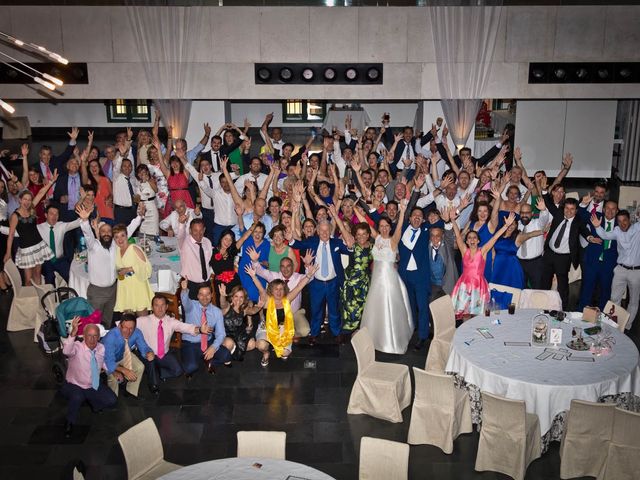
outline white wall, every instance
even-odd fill
[[[431,129],[431,125],[435,123],[438,117],[444,118],[446,125],[446,120],[442,109],[440,101],[424,101],[422,104],[423,115],[422,116],[422,128],[425,132]],[[475,125],[471,131],[465,146],[473,150],[474,146]],[[451,152],[456,152],[457,148],[450,136],[448,138],[448,142]]]
[[[192,104],[188,129],[185,138],[190,149],[197,144],[203,136],[204,133],[203,124],[208,122],[212,129],[212,135],[215,134],[218,128],[225,123],[224,105],[224,101],[194,101]],[[208,145],[205,150],[209,149]]]
[[[359,7],[347,8],[299,7],[204,7],[206,31],[198,39],[194,69],[184,98],[209,99],[281,99],[292,98],[362,100],[411,100],[440,98],[430,20],[431,7]],[[484,98],[637,98],[640,94],[638,86],[630,84],[564,85],[528,85],[528,63],[532,61],[640,61],[640,5],[603,6],[521,6],[505,7],[497,36],[496,51]],[[147,98],[150,91],[128,21],[127,6],[0,6],[0,29],[23,39],[41,43],[74,61],[88,63],[90,85],[64,85],[64,99]],[[383,62],[384,68],[384,85],[254,85],[254,62]],[[0,92],[4,99],[42,98],[35,88],[18,85],[2,85]],[[34,58],[17,54],[23,60]]]
[[[126,124],[118,122],[108,122],[106,107],[103,102],[76,102],[72,103],[66,102],[54,103],[36,102],[32,103],[24,102],[20,102],[13,105],[16,109],[16,115],[28,116],[31,128],[80,126],[87,127],[111,127],[126,126]],[[151,123],[136,123],[135,126],[151,126]],[[152,119],[153,117],[153,106],[152,108]]]

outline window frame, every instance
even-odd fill
[[[146,99],[114,99],[105,102],[107,119],[108,123],[149,123],[152,121],[151,112],[151,101]],[[117,103],[123,100],[126,111],[126,115],[119,115],[115,113],[116,108],[123,104]],[[146,103],[147,109],[147,114],[143,118],[143,114],[137,113],[136,109]]]
[[[309,100],[287,99],[282,101],[282,117],[283,123],[322,123],[326,116],[327,107],[327,102],[323,101]],[[292,101],[300,101],[302,104],[302,118],[291,118],[287,112],[287,104]],[[309,103],[319,103],[322,107],[322,113],[321,118],[317,119],[309,119],[308,114],[308,107]]]

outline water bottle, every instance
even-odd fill
[[[80,250],[81,252],[86,250],[86,240],[84,236],[81,236],[80,239]]]

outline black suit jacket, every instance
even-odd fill
[[[473,164],[483,167],[496,157],[501,150],[495,145],[486,152],[483,156],[479,158],[471,157]],[[436,146],[440,155],[442,159],[448,162],[448,158],[446,150],[442,144],[443,143],[437,143]],[[462,162],[459,155],[455,154],[453,158],[457,166],[460,167],[462,166]]]
[[[590,231],[577,214],[576,214],[570,226],[569,239],[569,252],[572,264],[576,269],[579,264],[579,254],[580,244],[579,240],[580,234],[586,238],[591,235]],[[545,242],[545,249],[550,251],[550,241],[557,229],[564,219],[564,212],[559,212],[554,214],[551,226]]]

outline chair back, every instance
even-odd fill
[[[55,287],[56,289],[62,287],[68,287],[68,284],[66,280],[56,271],[54,273],[54,281]]]
[[[368,331],[368,327],[361,327],[352,337],[351,342],[355,352],[358,366],[358,373],[361,374],[371,365],[375,362],[375,351],[372,339]]]
[[[423,370],[413,366],[415,382],[415,396],[414,403],[434,405],[453,405],[455,401],[454,381],[452,376],[436,372]]]
[[[565,435],[583,438],[587,436],[602,438],[607,440],[611,439],[615,404],[607,403],[599,403],[573,399],[570,405],[570,409],[567,416],[566,429]]]
[[[11,259],[4,264],[4,270],[8,277],[11,282],[14,294],[14,298],[18,296],[22,288],[22,279],[18,269],[14,262]]]
[[[485,391],[481,392],[482,398],[482,429],[486,428],[495,431],[507,432],[515,437],[517,436],[523,438],[525,434],[525,424],[526,406],[524,401],[514,400],[491,394]]]
[[[360,452],[359,475],[359,480],[405,480],[408,478],[409,444],[363,436],[361,439]]]
[[[56,304],[55,300],[54,295],[45,295],[50,292],[49,288],[42,285],[38,285],[32,282],[32,286],[33,286],[38,296],[38,305],[43,307],[48,314],[55,315]]]
[[[626,325],[630,318],[630,314],[627,310],[620,306],[610,301],[608,301],[604,309],[604,313],[608,314],[614,306],[614,314],[617,315],[617,325],[619,331],[624,332]]]
[[[434,327],[434,338],[448,342],[451,342],[455,333],[455,315],[452,298],[448,295],[444,295],[430,303],[429,307],[433,321]]]
[[[259,457],[285,460],[286,432],[278,431],[239,431],[237,434],[237,457]]]
[[[569,198],[574,199],[579,201],[580,199],[579,193],[575,191],[573,192],[568,192],[565,194],[565,198]]]
[[[611,440],[611,443],[616,445],[635,448],[639,455],[640,453],[640,413],[615,408],[613,419],[613,428]]]
[[[152,418],[148,418],[129,429],[118,437],[118,441],[121,447],[127,465],[128,479],[130,480],[138,478],[146,472],[150,470],[164,459],[163,447],[159,433]]]
[[[493,283],[489,283],[489,290],[496,290],[499,292],[506,292],[512,294],[512,299],[511,303],[515,304],[516,306],[519,305],[520,298],[521,294],[521,290],[513,287]]]
[[[522,289],[520,297],[519,308],[551,309],[560,310],[562,309],[562,302],[558,292],[553,290],[542,290]]]

